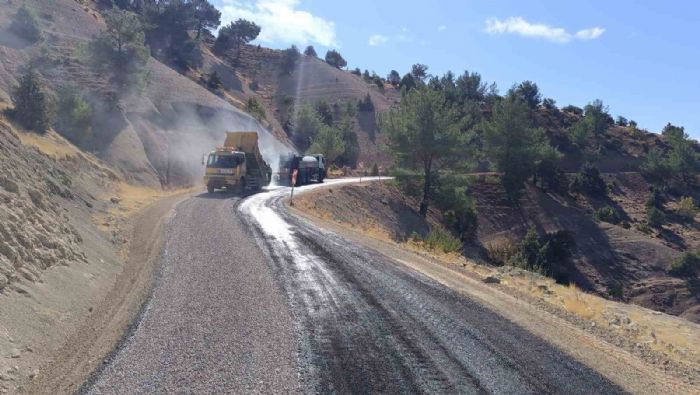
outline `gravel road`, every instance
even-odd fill
[[[500,393],[519,394],[560,393],[564,394],[621,393],[621,389],[590,368],[579,363],[544,341],[479,304],[383,255],[348,242],[337,234],[321,229],[308,221],[289,213],[281,201],[289,194],[286,189],[247,198],[238,208],[271,261],[274,274],[287,294],[299,334],[299,362],[304,391],[314,393]]]
[[[281,202],[289,190],[280,189],[251,196],[239,203],[236,199],[196,197],[179,204],[167,232],[162,272],[142,318],[101,372],[84,389],[90,393],[161,393],[165,392],[206,393],[285,393],[301,391],[307,393],[559,393],[622,393],[614,384],[537,337],[481,305],[379,253],[358,246],[289,213]]]
[[[140,320],[115,354],[93,380],[84,387],[84,392],[117,394],[132,393],[287,393],[299,392],[296,337],[287,301],[273,279],[266,258],[243,228],[233,209],[238,200],[218,194],[216,198],[208,198],[205,194],[180,203],[176,208],[176,214],[167,228],[162,268],[151,297]]]

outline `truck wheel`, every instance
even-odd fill
[[[208,194],[213,194],[215,191],[215,189],[213,185],[211,184],[207,184],[207,190]]]

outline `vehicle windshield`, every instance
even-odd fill
[[[238,166],[243,163],[244,157],[240,154],[228,154],[224,155],[218,154],[210,154],[207,163],[207,167],[214,168],[234,168]]]

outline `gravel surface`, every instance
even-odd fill
[[[176,215],[167,228],[161,273],[144,313],[131,334],[84,392],[92,393],[291,393],[299,391],[296,343],[292,320],[285,297],[273,280],[265,257],[242,227],[234,212],[236,199],[217,194],[215,199],[202,195],[180,203],[176,209]]]
[[[588,367],[486,307],[377,252],[358,245],[289,213],[282,203],[289,190],[281,189],[252,196],[238,204],[235,199],[195,197],[180,204],[168,229],[161,276],[139,324],[85,392],[96,393],[250,393],[255,392],[274,393],[501,393],[536,394],[622,393],[621,389]]]
[[[248,198],[240,206],[240,211],[272,263],[274,273],[287,293],[299,333],[299,358],[304,392],[313,393],[519,393],[560,393],[564,394],[593,393],[621,393],[621,389],[596,372],[510,321],[472,300],[372,250],[361,247],[288,212],[282,203],[289,191],[281,190]]]

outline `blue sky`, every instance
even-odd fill
[[[294,43],[301,48],[308,44],[314,45],[321,57],[328,48],[337,48],[347,60],[350,68],[368,69],[384,76],[393,68],[404,74],[416,62],[428,64],[431,74],[442,74],[449,69],[458,74],[466,70],[479,72],[488,82],[496,82],[502,94],[513,84],[528,79],[536,82],[544,96],[554,98],[559,106],[570,104],[581,106],[599,97],[608,105],[613,116],[621,115],[636,120],[641,127],[657,132],[668,122],[683,126],[692,137],[700,139],[700,46],[697,24],[700,19],[700,2],[686,1],[669,2],[617,0],[564,2],[560,1],[517,1],[459,0],[412,3],[394,0],[373,1],[369,0],[338,1],[320,0],[212,0],[222,10],[224,23],[240,17],[256,21],[264,29],[257,42],[273,48],[285,48]]]

